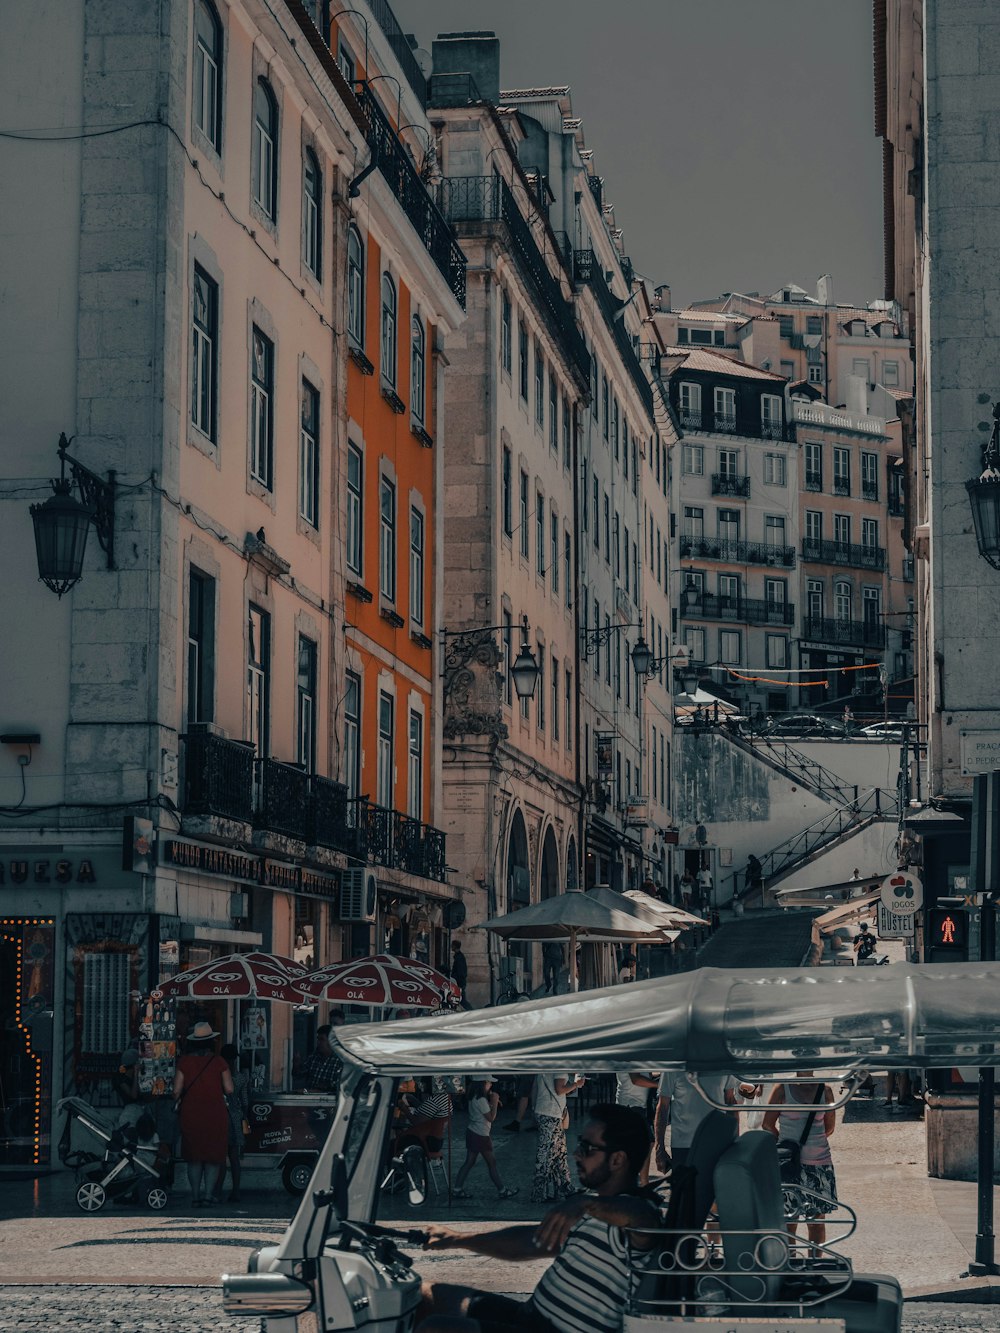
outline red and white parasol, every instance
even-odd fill
[[[421,1008],[434,1009],[443,1007],[446,1003],[461,998],[460,987],[437,969],[409,958],[384,954],[327,965],[296,980],[294,985],[301,995],[310,999],[383,1007]]]
[[[296,989],[297,980],[307,972],[302,965],[283,956],[257,952],[245,954],[234,954],[199,965],[173,977],[158,986],[157,990],[162,997],[185,998],[260,999],[301,1003],[301,997]]]

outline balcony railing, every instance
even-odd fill
[[[711,480],[712,494],[741,498],[750,498],[750,476],[736,476],[729,474],[713,474]]]
[[[564,295],[559,282],[551,272],[509,186],[500,177],[447,177],[439,183],[438,198],[442,213],[454,224],[474,222],[503,222],[507,226],[512,248],[527,274],[541,305],[580,371],[589,383],[590,371],[590,355],[576,322],[572,306]]]
[[[833,494],[839,496],[844,496],[849,497],[851,494],[851,486],[849,478],[835,477],[833,481]]]
[[[681,407],[679,410],[679,417],[682,428],[697,430],[702,430],[702,412],[700,408]]]
[[[737,419],[735,414],[723,413],[713,413],[713,425],[715,432],[720,433],[735,434],[737,430]]]
[[[468,106],[482,100],[478,87],[472,75],[467,73],[443,73],[433,75],[428,82],[428,105],[441,108]]]
[[[803,625],[803,639],[841,645],[882,649],[885,645],[885,626],[877,622],[806,616]]]
[[[422,106],[426,106],[426,79],[415,56],[410,41],[403,32],[387,0],[366,0],[376,23],[385,35],[406,79]]]
[[[680,541],[680,555],[739,564],[755,564],[790,568],[795,566],[796,552],[794,547],[723,539],[699,538],[681,536]]]
[[[805,476],[805,489],[808,491],[821,492],[823,485],[821,472],[813,471],[806,471]]]
[[[861,493],[864,500],[877,502],[879,499],[879,490],[877,482],[862,482]]]
[[[653,394],[651,382],[643,371],[640,361],[620,315],[624,302],[612,293],[606,282],[600,260],[590,249],[574,251],[574,274],[577,284],[584,283],[590,286],[607,325],[612,334],[623,364],[633,381],[650,415],[653,415]]]
[[[876,571],[882,571],[885,567],[885,549],[880,546],[811,539],[805,538],[802,545],[802,559],[807,562],[839,565]]]
[[[789,626],[794,625],[794,603],[779,603],[764,599],[719,596],[705,594],[697,600],[682,599],[682,617],[686,619],[705,619],[764,625]]]
[[[193,730],[180,738],[184,741],[184,784],[183,807],[185,814],[226,818],[248,823],[252,823],[254,810],[254,749],[251,743],[226,739],[206,730]]]
[[[365,798],[351,799],[346,785],[273,759],[256,759],[252,743],[226,739],[207,731],[193,730],[184,737],[184,814],[230,818],[316,846],[335,849],[361,861],[365,859],[421,877],[443,881],[446,877],[446,834],[400,812],[376,806]]]
[[[761,434],[762,438],[772,440],[783,440],[785,435],[784,426],[782,422],[773,420],[762,420],[761,427]]]
[[[369,125],[368,139],[370,150],[377,160],[378,168],[406,214],[427,251],[448,283],[456,299],[464,310],[466,301],[466,276],[467,260],[456,239],[452,228],[441,213],[388,119],[367,85],[359,84],[357,90],[357,97]]]

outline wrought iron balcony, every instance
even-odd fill
[[[450,108],[467,106],[482,100],[478,87],[472,75],[467,73],[443,73],[433,75],[428,82],[428,105],[440,108]]]
[[[206,730],[192,730],[181,738],[184,743],[184,768],[183,809],[185,814],[228,818],[249,824],[253,821],[254,773],[254,749],[252,743],[229,740]]]
[[[312,844],[339,850],[356,859],[365,860],[367,853],[363,828],[359,823],[356,803],[350,799],[349,790],[346,785],[331,779],[314,775],[311,784],[311,826],[309,840]]]
[[[620,315],[624,302],[613,294],[607,284],[600,260],[591,249],[574,251],[574,274],[577,284],[586,284],[591,288],[606,323],[612,334],[622,361],[652,417],[653,411],[653,394],[651,382],[643,371],[641,363]]]
[[[822,472],[818,471],[811,471],[807,470],[805,474],[805,489],[808,491],[821,492],[823,488]]]
[[[310,777],[309,772],[300,766],[287,764],[274,759],[256,759],[258,798],[254,824],[259,828],[305,841],[310,829],[309,807]]]
[[[696,600],[682,598],[682,618],[687,619],[703,619],[763,625],[790,626],[794,623],[794,603],[780,603],[765,599],[717,596],[710,594],[704,594]]]
[[[442,213],[452,224],[475,223],[505,223],[508,230],[511,247],[534,290],[542,309],[548,316],[556,336],[560,337],[583,377],[590,383],[590,355],[576,322],[572,306],[565,296],[559,282],[550,270],[509,186],[499,176],[446,177],[439,183],[438,200]]]
[[[862,499],[877,502],[879,499],[879,490],[877,481],[873,482],[863,481],[861,489]]]
[[[849,478],[839,477],[835,477],[833,483],[833,495],[850,497],[851,493],[851,486]]]
[[[881,572],[885,567],[885,549],[880,546],[811,539],[805,538],[802,545],[802,560],[812,563],[832,564]]]
[[[773,420],[762,420],[761,425],[761,436],[763,439],[776,440],[783,440],[785,436],[785,430],[782,422]]]
[[[703,425],[702,409],[698,408],[682,407],[679,410],[679,416],[681,427],[693,430],[701,430]]]
[[[426,78],[416,58],[410,41],[401,28],[387,0],[366,0],[375,21],[386,37],[408,83],[420,102],[421,106],[425,106],[427,98]]]
[[[794,547],[716,538],[697,538],[682,535],[680,539],[680,555],[737,564],[755,564],[788,568],[794,567],[796,555]]]
[[[453,230],[442,214],[377,100],[365,83],[357,87],[357,97],[369,126],[368,140],[370,149],[377,161],[378,168],[406,214],[427,251],[448,283],[458,303],[465,309],[467,260],[457,241]]]
[[[750,498],[750,477],[716,473],[711,476],[711,494],[741,498]]]
[[[737,430],[737,419],[735,414],[723,413],[713,413],[713,429],[718,433],[735,434]]]
[[[445,856],[446,836],[443,832],[397,811],[376,805],[362,799],[357,802],[359,828],[363,831],[369,861],[375,864],[400,870],[410,874],[443,882],[446,876],[446,860]]]
[[[885,626],[877,621],[865,621],[820,617],[806,616],[803,623],[803,639],[839,645],[880,649],[885,647]]]

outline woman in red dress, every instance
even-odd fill
[[[179,1115],[181,1135],[181,1155],[187,1166],[193,1207],[210,1206],[219,1203],[219,1193],[227,1159],[229,1118],[225,1096],[233,1093],[232,1077],[227,1062],[214,1052],[213,1041],[220,1035],[206,1022],[197,1022],[187,1040],[187,1052],[177,1063],[173,1091],[175,1099],[179,1099]]]

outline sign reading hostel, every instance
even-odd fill
[[[973,777],[984,775],[1000,770],[1000,730],[990,730],[976,731],[960,730],[960,755],[962,776]]]

